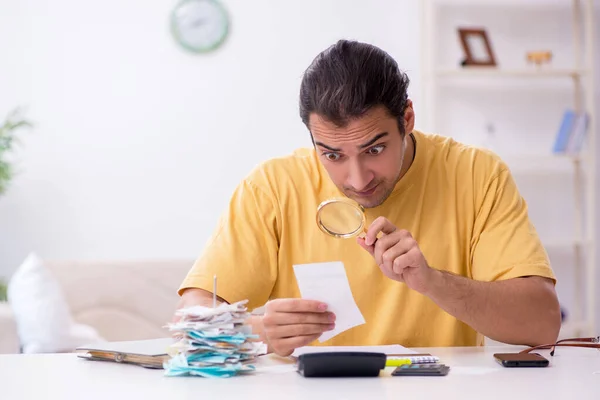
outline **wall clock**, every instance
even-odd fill
[[[173,35],[179,44],[186,50],[196,53],[205,53],[216,49],[223,43],[227,36],[229,31],[229,16],[227,11],[221,3],[217,0],[181,0],[174,9],[171,16],[171,30]]]

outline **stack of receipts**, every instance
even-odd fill
[[[230,305],[225,303],[214,308],[201,306],[195,306],[178,310],[177,315],[181,317],[179,321],[167,325],[168,329],[173,332],[176,342],[170,346],[169,357],[164,363],[165,375],[170,376],[192,375],[207,377],[228,377],[241,373],[253,371],[255,367],[251,364],[258,355],[265,354],[267,349],[264,343],[250,340],[258,337],[251,334],[251,328],[243,324],[249,315],[245,305],[248,301],[241,301]]]

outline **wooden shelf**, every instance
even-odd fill
[[[597,295],[597,203],[597,136],[599,128],[596,97],[593,92],[595,73],[596,28],[593,16],[599,9],[598,1],[586,0],[577,3],[570,0],[423,0],[421,8],[422,44],[423,109],[426,129],[437,132],[446,124],[438,119],[449,119],[449,130],[455,130],[460,117],[439,111],[449,104],[460,113],[467,113],[472,109],[497,105],[498,95],[509,99],[520,96],[519,91],[556,104],[563,100],[561,107],[572,107],[589,114],[588,145],[580,155],[551,154],[556,132],[535,132],[540,137],[515,144],[513,148],[491,148],[508,166],[524,193],[532,191],[543,201],[557,194],[561,196],[572,190],[573,202],[565,203],[573,212],[573,227],[565,218],[563,226],[546,227],[540,234],[540,239],[550,253],[572,253],[579,244],[584,252],[584,257],[571,259],[573,280],[582,284],[576,289],[582,292],[570,307],[582,311],[562,327],[561,336],[593,335],[598,328]],[[496,26],[502,27],[503,33],[498,39],[497,66],[460,66],[461,53],[458,45],[449,53],[437,51],[449,43],[449,38],[455,38],[457,26],[485,27],[476,25],[483,15],[488,21],[503,18]],[[512,43],[518,47],[530,43],[532,49],[541,47],[542,39],[570,45],[573,54],[564,54],[564,61],[538,66],[526,63],[524,52],[530,47],[524,46],[521,50],[522,56],[506,54],[505,48]],[[557,21],[563,18],[568,26],[558,36],[554,32],[546,37],[528,37],[521,29],[511,32],[511,23],[520,24],[527,17],[536,22],[538,11],[542,11],[540,21],[546,19],[547,34]],[[485,111],[475,111],[474,124],[483,117],[490,121],[494,114]],[[560,208],[551,204],[540,209],[539,219]],[[462,96],[459,104],[452,103],[457,93]],[[549,108],[547,113],[556,117],[557,109]],[[512,20],[513,16],[526,11],[526,16]],[[498,112],[495,118],[511,118]],[[550,43],[545,43],[542,48],[554,48]],[[546,117],[540,108],[538,117]],[[523,154],[517,152],[531,152],[535,155]],[[566,238],[560,234],[566,228]],[[571,27],[571,36],[565,31]],[[581,60],[581,65],[572,60]]]
[[[580,157],[565,155],[557,155],[550,154],[546,155],[513,155],[505,157],[501,156],[503,160],[508,166],[513,174],[517,175],[522,174],[534,174],[541,175],[550,173],[554,174],[558,173],[563,174],[573,174],[574,172],[575,161],[581,161]]]
[[[563,238],[540,238],[541,241],[544,247],[550,251],[555,250],[562,250],[573,249],[577,245],[583,248],[591,244],[589,241],[580,240],[571,238],[570,240]]]
[[[502,78],[580,78],[586,75],[587,71],[583,69],[559,69],[545,68],[537,69],[532,66],[532,68],[514,69],[506,69],[494,67],[465,67],[460,69],[456,68],[440,69],[435,70],[435,74],[440,77],[479,77]]]

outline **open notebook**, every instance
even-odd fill
[[[85,358],[89,360],[106,361],[133,364],[149,368],[162,369],[164,361],[168,359],[167,349],[175,340],[171,338],[163,338],[159,339],[155,339],[135,341],[109,342],[79,347],[75,349],[78,357]]]

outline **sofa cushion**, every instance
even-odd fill
[[[100,342],[104,340],[93,327],[76,322],[72,317],[70,309],[59,283],[40,258],[31,253],[10,279],[8,287],[8,300],[15,318],[20,343],[24,353],[46,353],[71,351],[75,348],[83,344]]]
[[[193,260],[162,260],[80,261],[59,260],[46,262],[48,268],[60,283],[74,319],[80,323],[92,326],[108,341],[146,340],[170,336],[170,332],[165,328],[166,323],[171,321],[179,299],[177,291],[193,263]]]

